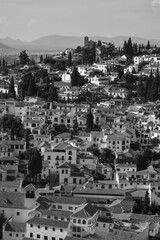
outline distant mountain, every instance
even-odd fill
[[[6,48],[10,47],[18,50],[24,50],[24,49],[33,51],[35,50],[39,50],[46,51],[44,50],[53,51],[51,50],[57,51],[61,51],[67,48],[74,48],[78,46],[83,46],[84,44],[84,37],[67,36],[55,35],[51,35],[49,36],[44,36],[37,39],[31,42],[24,42],[20,40],[14,40],[10,38],[6,38],[0,39],[0,43],[5,45],[1,47],[4,48],[6,44]],[[89,36],[89,39],[98,42],[96,41],[100,40],[104,42],[113,42],[117,47],[122,46],[123,46],[124,41],[129,39],[129,36],[119,36],[113,37],[93,36]],[[147,39],[139,37],[134,37],[134,36],[130,38],[132,38],[132,42],[135,42],[139,44],[147,44],[148,40],[149,40],[151,45],[155,45],[160,46],[160,40],[152,39]]]
[[[155,45],[160,46],[160,40],[155,39],[147,39],[139,37],[130,36],[122,36],[110,37],[106,37],[94,36],[89,38],[95,41],[102,40],[100,41],[109,42],[113,42],[117,47],[119,46],[123,46],[125,39],[126,41],[131,37],[132,41],[132,43],[134,42],[139,44],[143,44],[141,43],[145,44],[143,45],[147,44],[148,40],[149,40],[151,45]]]
[[[41,48],[48,48],[57,49],[74,48],[78,46],[78,45],[83,46],[84,42],[84,37],[65,36],[56,35],[53,35],[49,36],[45,36],[37,39],[31,42],[31,45]],[[117,47],[122,46],[123,46],[124,41],[129,39],[129,36],[124,36],[108,37],[94,36],[90,36],[89,39],[90,39],[97,42],[99,40],[106,42],[113,42]],[[151,45],[153,45],[157,44],[157,46],[160,46],[160,40],[152,39],[147,39],[139,37],[130,37],[132,38],[132,42],[135,42],[139,44],[147,44],[148,40],[149,40]]]
[[[32,45],[41,48],[56,49],[54,48],[59,49],[74,48],[78,46],[78,45],[82,46],[83,44],[83,37],[65,36],[56,35],[52,35],[50,36],[45,36],[37,39],[31,42]]]
[[[10,47],[5,44],[1,42],[0,43],[0,49],[2,50],[6,50],[4,49],[8,50],[12,48]]]
[[[0,42],[7,45],[11,47],[16,47],[20,46],[24,44],[21,40],[12,40],[14,39],[7,37],[9,38],[0,38]]]

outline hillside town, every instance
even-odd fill
[[[116,47],[114,43],[101,41],[95,42],[85,36],[83,45],[74,49],[68,48],[61,52],[31,56],[24,49],[15,59],[0,55],[0,239],[5,240],[102,240],[160,240],[160,74],[160,47],[151,45],[149,41],[146,45],[134,43],[131,38],[127,39],[122,47]]]

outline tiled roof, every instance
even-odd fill
[[[8,222],[7,223],[5,229],[5,231],[12,232],[19,232],[23,233],[26,232],[26,224],[24,223]]]
[[[22,180],[20,179],[12,181],[0,181],[0,187],[13,188],[19,188],[22,182]],[[0,201],[1,203],[1,199]]]
[[[79,208],[74,212],[76,213],[73,213],[72,217],[75,218],[73,217],[78,218],[84,218],[82,219],[86,218],[89,218],[95,215],[97,211],[98,211],[96,207],[93,206],[89,203],[87,203],[87,204]]]
[[[65,204],[78,205],[84,204],[86,201],[86,199],[72,197],[68,197],[54,196],[49,196],[49,195],[45,197],[53,203]]]
[[[135,203],[134,201],[128,200],[115,200],[115,205],[114,202],[110,205],[112,206],[108,206],[110,207],[108,208],[111,213],[118,213],[116,214],[121,213],[128,213],[132,212],[133,207]]]
[[[112,140],[117,141],[115,140],[120,140],[123,141],[121,140],[126,140],[127,135],[124,133],[120,133],[122,134],[110,134],[107,136],[107,140]]]
[[[73,177],[84,177],[84,175],[85,177],[84,172],[71,172],[70,176]]]
[[[3,191],[1,192],[0,193],[0,207],[7,208],[24,209],[25,209],[24,203],[25,195],[24,193],[16,192],[9,192]]]
[[[22,145],[23,144],[24,146],[26,142],[23,140],[20,141],[16,140],[9,140],[2,142],[7,145],[13,144]]]
[[[97,137],[102,138],[104,134],[103,132],[99,131],[91,131],[92,138],[93,137]]]
[[[1,158],[0,156],[0,161],[10,161],[19,162],[19,159],[15,157],[9,156],[2,156]]]
[[[110,218],[104,217],[98,217],[97,222],[101,222],[110,223],[114,223],[113,219],[109,217]]]
[[[126,240],[124,239],[129,240],[136,240],[137,238],[137,233],[130,231],[123,231],[114,230],[110,231],[107,235],[107,240]]]
[[[88,132],[80,132],[79,135],[79,137],[90,137],[90,133]]]
[[[60,221],[44,218],[35,217],[31,219],[26,222],[30,224],[35,224],[39,225],[48,226],[60,228],[67,228],[69,223],[68,221]]]
[[[63,139],[70,138],[71,137],[71,133],[67,132],[63,133],[62,133],[55,136],[54,138],[65,138]]]
[[[24,188],[25,191],[36,191],[36,187],[32,184],[30,184],[25,187]]]
[[[89,235],[88,235],[83,238],[78,238],[78,240],[85,240],[83,239],[88,240],[103,240],[103,238],[96,234],[91,234]],[[66,236],[64,240],[77,240],[77,237],[67,236]]]
[[[72,213],[69,211],[55,210],[42,210],[39,212],[41,212],[43,216],[50,215],[48,216],[60,217],[69,218],[70,217]]]
[[[68,146],[69,148],[69,144],[65,143],[60,143],[56,145],[53,150],[56,149],[54,150],[59,149],[64,149],[65,150]]]
[[[66,168],[70,169],[71,167],[69,163],[65,162],[63,163],[58,167],[61,168]]]
[[[97,196],[98,195],[109,196],[107,195],[111,196],[109,195],[117,196],[115,195],[125,196],[126,191],[122,189],[102,189],[104,190],[100,189],[86,189],[88,188],[84,189],[76,188],[77,189],[73,190],[73,194],[76,194],[74,193],[78,194],[91,195],[89,194]]]
[[[41,197],[37,197],[39,198],[35,201],[38,201],[36,202],[40,204],[40,208],[45,209],[47,210],[51,205],[52,201],[51,201],[45,197],[39,196]]]

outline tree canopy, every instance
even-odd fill
[[[29,57],[27,53],[26,54],[26,50],[22,50],[24,51],[20,52],[19,58],[20,62],[20,64],[24,65],[29,64]]]

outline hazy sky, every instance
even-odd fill
[[[160,0],[0,0],[0,38],[7,37],[11,37],[15,39],[32,40],[45,35],[51,35],[55,34],[73,36],[86,36],[84,35],[92,36],[96,35],[109,37],[121,35],[145,37],[146,38],[153,38],[160,39],[160,32],[159,28],[160,20]]]

